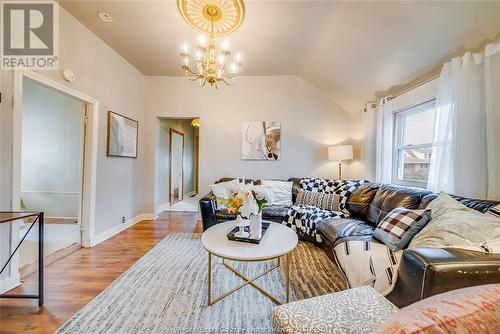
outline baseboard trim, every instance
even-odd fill
[[[154,220],[153,214],[140,214],[122,224],[118,225],[99,234],[94,236],[90,241],[90,247],[93,247],[104,241],[125,230],[139,222],[145,220]]]
[[[167,203],[161,205],[157,207],[157,212],[160,213],[164,211],[168,208],[169,208],[170,204],[170,203],[167,202]]]

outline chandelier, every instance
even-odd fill
[[[221,51],[217,52],[217,43],[216,36],[225,35],[234,31],[241,25],[244,15],[244,6],[242,0],[178,0],[179,9],[184,19],[194,28],[203,33],[196,47],[195,46],[193,57],[189,52],[189,46],[184,44],[181,52],[182,64],[182,68],[187,78],[191,81],[199,81],[202,87],[207,83],[217,88],[220,83],[228,85],[232,85],[240,72],[243,65],[239,53],[233,59],[229,50],[227,40],[221,47]]]

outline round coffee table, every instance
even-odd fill
[[[203,233],[201,238],[203,246],[208,251],[208,305],[212,305],[245,286],[250,285],[255,288],[278,305],[283,304],[268,292],[255,283],[254,281],[275,269],[280,268],[280,257],[286,257],[285,276],[285,302],[289,303],[289,270],[290,264],[289,253],[298,245],[298,239],[296,233],[291,229],[284,225],[277,223],[262,221],[270,224],[259,244],[248,243],[228,240],[227,234],[237,226],[234,221],[230,221],[213,225]],[[212,255],[222,258],[223,265],[243,280],[243,284],[229,291],[212,300],[211,286],[212,266]],[[227,264],[225,260],[249,262],[274,260],[278,258],[278,263],[269,269],[253,278],[248,278],[234,268]]]

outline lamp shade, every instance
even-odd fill
[[[338,145],[336,146],[332,146],[328,147],[328,159],[331,160],[341,161],[344,160],[349,160],[353,159],[353,150],[352,145]]]

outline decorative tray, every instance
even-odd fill
[[[240,227],[236,227],[227,234],[227,236],[228,240],[235,241],[244,242],[248,243],[259,244],[268,228],[270,224],[271,223],[262,222],[262,232],[261,237],[260,239],[244,238],[239,237],[235,236],[235,233],[238,232],[239,228]],[[249,226],[245,226],[244,229],[245,232],[249,232]]]

